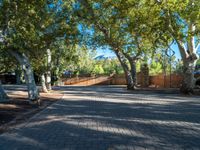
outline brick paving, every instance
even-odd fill
[[[200,149],[200,97],[185,97],[174,94],[166,94],[147,92],[129,92],[121,87],[104,87],[98,86],[96,87],[63,87],[58,89],[65,93],[63,100],[57,102],[36,115],[23,125],[7,133],[0,135],[0,150],[74,150],[130,150],[161,149],[165,150],[180,149]]]

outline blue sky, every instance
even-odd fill
[[[115,53],[110,50],[109,48],[104,48],[106,47],[102,48],[100,47],[98,48],[97,49],[97,56],[102,55],[104,55],[106,57],[116,57]],[[175,44],[172,44],[170,48],[173,50],[174,50],[176,58],[177,59],[181,59],[181,57],[177,44],[173,43]],[[198,51],[200,55],[200,46],[198,50]]]
[[[105,48],[104,46],[104,48],[101,47],[97,48],[96,52],[97,50],[97,56],[102,55],[104,55],[106,57],[115,57],[116,56],[114,52],[112,52],[109,48]]]
[[[102,47],[98,47],[96,50],[97,54],[96,56],[104,55],[106,57],[116,57],[115,53],[109,49],[109,47],[104,46]],[[87,26],[85,29],[84,27],[81,23],[80,25],[79,23],[78,28],[83,34],[84,35],[85,33],[85,36],[90,35],[88,36],[93,36],[94,32],[94,29],[92,28],[88,29]],[[173,43],[170,47],[175,53],[176,59],[181,59],[181,57],[178,47],[176,43]],[[198,51],[200,55],[200,46],[198,50]]]
[[[115,53],[110,50],[109,48],[105,48],[104,46],[104,48],[100,47],[98,48],[97,49],[97,56],[102,55],[104,55],[106,57],[116,57]],[[177,59],[181,59],[180,53],[178,49],[177,44],[173,44],[171,47],[171,49],[175,51],[175,55]]]

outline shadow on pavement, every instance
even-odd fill
[[[35,117],[23,128],[18,129],[8,134],[4,134],[0,136],[0,145],[2,145],[1,149],[12,149],[16,148],[23,149],[65,149],[90,150],[139,149],[200,149],[200,104],[199,97],[185,97],[174,94],[158,94],[154,93],[136,94],[127,92],[122,88],[110,88],[104,89],[91,87],[87,88],[77,87],[64,87],[60,88],[66,95],[65,99],[56,103]]]

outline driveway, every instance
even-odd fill
[[[43,150],[47,149],[52,150],[119,150],[156,149],[170,150],[173,149],[200,149],[200,97],[186,97],[175,94],[169,94],[149,91],[135,92],[128,91],[123,87],[113,86],[92,86],[90,87],[65,86],[55,88],[61,91],[65,94],[62,100],[55,103],[33,117],[26,123],[8,133],[0,134],[0,150],[35,150],[39,149]]]

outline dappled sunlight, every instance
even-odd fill
[[[0,109],[4,108],[5,110],[5,107],[10,109],[14,109],[21,108],[19,106],[10,104],[0,104]]]
[[[200,0],[0,0],[0,122],[0,150],[113,150],[162,149],[166,150],[193,149],[200,149],[200,35]]]
[[[91,100],[95,101],[97,100],[106,102],[121,103],[128,103],[126,104],[135,103],[141,103],[142,105],[142,103],[146,104],[144,103],[159,104],[169,104],[177,101],[163,101],[159,100],[159,99],[155,101],[154,99],[152,102],[152,99],[151,100],[148,98],[147,97],[145,98],[138,97],[137,99],[137,97],[134,99],[128,100],[125,98],[117,97],[119,98],[115,98],[109,97],[111,98],[106,98],[102,96],[103,97],[90,97],[84,96],[86,97],[80,97],[83,99]],[[150,98],[154,98],[155,97],[152,97]]]
[[[199,120],[199,99],[194,97],[190,99],[180,97],[182,96],[148,94],[144,95],[131,93],[119,94],[117,88],[113,89],[111,88],[112,93],[109,93],[109,88],[106,93],[98,89],[96,92],[95,88],[91,89],[86,88],[85,91],[83,87],[81,94],[77,90],[76,87],[70,87],[70,91],[68,88],[66,88],[70,94],[66,94],[61,101],[55,103],[36,115],[20,128],[15,131],[22,137],[20,142],[22,146],[26,140],[31,146],[34,142],[41,149],[46,146],[52,149],[81,149],[84,144],[88,144],[93,149],[97,149],[108,150],[108,148],[113,149],[126,149],[134,147],[135,148],[159,149],[163,147],[166,149],[176,148],[174,149],[195,148],[200,147],[199,142],[200,127]],[[0,139],[11,141],[14,141],[9,136],[16,138],[17,136],[8,133],[0,137]],[[69,91],[77,92],[73,94]],[[169,97],[175,97],[172,99]]]
[[[66,121],[68,122],[62,121],[68,124],[77,126],[83,128],[92,130],[100,132],[110,133],[115,135],[119,135],[120,137],[120,135],[137,137],[147,138],[149,136],[145,135],[144,135],[139,132],[134,131],[129,129],[117,127],[116,128],[114,124],[109,124],[98,122],[94,122],[90,120],[88,121],[80,122],[79,121],[77,125],[77,121]]]
[[[129,101],[130,100],[135,102],[139,101],[141,103],[147,101],[154,102],[158,102],[162,103],[171,102],[196,102],[196,101],[198,98],[198,96],[188,96],[177,94],[162,94],[164,93],[159,94],[159,92],[154,93],[156,92],[142,91],[128,91],[124,88],[122,88],[118,89],[117,87],[113,86],[112,88],[112,85],[109,89],[104,86],[94,86],[95,90],[94,91],[92,87],[79,87],[74,86],[74,87],[65,86],[60,89],[60,90],[67,94],[69,97],[72,96],[77,95],[75,96],[88,97],[94,99],[94,97],[96,97],[104,99],[109,99]],[[81,89],[85,88],[84,89],[84,90]],[[135,95],[134,96],[134,97],[131,96]],[[117,93],[116,91],[117,89]]]

